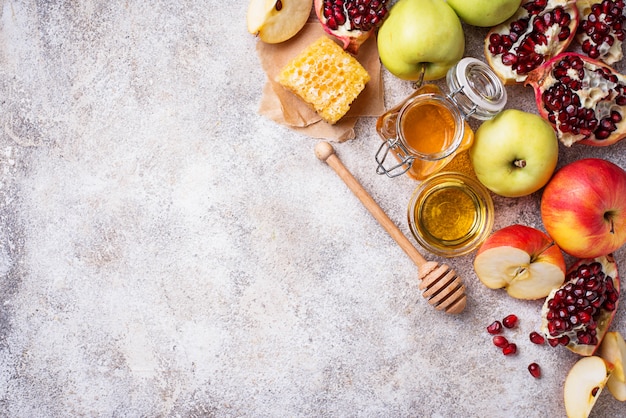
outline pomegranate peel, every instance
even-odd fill
[[[623,117],[626,112],[626,76],[616,72],[613,68],[599,61],[574,52],[567,52],[559,55],[531,72],[524,83],[533,87],[538,111],[555,129],[560,142],[569,147],[575,143],[597,146],[609,146],[626,137],[626,118]]]
[[[488,33],[485,39],[484,53],[488,63],[505,84],[516,84],[523,83],[530,72],[553,57],[566,50],[575,37],[579,21],[579,12],[575,1],[569,0],[524,0],[516,13],[505,22],[492,28]]]
[[[563,345],[573,352],[585,356],[592,356],[598,348],[612,321],[617,309],[620,290],[620,284],[617,265],[612,254],[591,259],[579,259],[568,270],[565,283],[560,287],[552,291],[546,299],[542,308],[542,319],[541,330],[552,347]]]
[[[314,6],[317,17],[326,33],[337,39],[345,50],[356,56],[360,47],[367,39],[373,35],[376,30],[382,23],[388,14],[387,0],[314,0]]]

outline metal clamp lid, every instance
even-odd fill
[[[408,150],[406,149],[398,138],[394,138],[383,141],[378,150],[375,156],[376,161],[378,165],[376,171],[376,173],[380,175],[384,174],[391,178],[397,177],[404,174],[411,169],[415,157],[409,154]],[[399,163],[388,168],[383,167],[390,150],[397,148],[398,152]]]
[[[472,57],[466,57],[461,60],[452,68],[447,77],[447,81],[449,86],[452,91],[450,95],[451,97],[460,92],[464,95],[465,100],[457,98],[454,99],[467,115],[472,114],[475,118],[482,119],[489,119],[502,110],[506,104],[507,100],[507,92],[502,82],[499,78],[488,65],[477,59]]]

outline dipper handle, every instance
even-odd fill
[[[451,314],[457,314],[463,311],[466,305],[465,287],[455,271],[446,265],[431,261],[426,261],[424,258],[400,230],[386,214],[342,163],[331,144],[327,142],[319,142],[314,149],[318,158],[331,166],[338,175],[359,199],[374,217],[418,267],[418,277],[420,281],[419,287],[423,295],[433,307]]]
[[[402,232],[352,174],[343,164],[336,154],[333,146],[329,143],[325,141],[321,141],[315,147],[315,154],[321,160],[326,162],[339,176],[357,197],[371,214],[383,227],[415,264],[419,267],[423,266],[427,262],[424,258]]]

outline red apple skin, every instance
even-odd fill
[[[503,246],[507,246],[517,248],[528,253],[533,260],[539,258],[558,266],[565,274],[566,268],[565,261],[560,249],[549,236],[537,229],[525,225],[515,224],[503,228],[497,231],[487,238],[477,252],[476,256],[487,250]]]
[[[543,224],[546,230],[563,251],[577,258],[593,258],[612,253],[626,243],[626,172],[620,167],[606,160],[594,158],[585,158],[571,163],[558,170],[544,189],[541,202],[541,213]]]

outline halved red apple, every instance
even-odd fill
[[[491,289],[505,288],[508,294],[514,298],[531,300],[546,297],[554,288],[558,288],[564,282],[566,267],[563,255],[559,247],[555,245],[548,235],[535,228],[519,224],[514,224],[498,230],[488,237],[479,249],[474,260],[474,269],[480,281]]]

